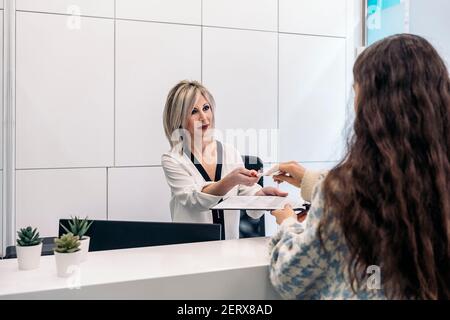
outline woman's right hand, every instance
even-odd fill
[[[306,169],[298,163],[294,161],[289,161],[291,162],[280,163],[279,168],[280,174],[272,176],[275,182],[287,182],[292,185],[296,187],[300,188]]]
[[[225,179],[229,180],[230,182],[233,186],[238,185],[252,186],[256,183],[258,182],[259,178],[257,172],[254,170],[249,170],[243,167],[239,167],[241,168],[237,168],[232,171],[227,175],[226,175]]]

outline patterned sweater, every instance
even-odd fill
[[[327,233],[327,238],[323,237],[325,249],[321,246],[317,233],[318,225],[324,212],[324,198],[322,190],[322,185],[325,174],[320,174],[316,172],[307,172],[302,183],[302,197],[306,200],[310,200],[312,194],[311,207],[305,221],[299,224],[294,217],[286,219],[280,226],[279,230],[272,238],[270,242],[270,279],[273,285],[284,299],[386,299],[382,289],[371,289],[364,283],[358,292],[354,293],[351,288],[347,272],[348,248],[345,243],[344,237],[336,221],[329,221]]]

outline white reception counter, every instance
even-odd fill
[[[42,256],[39,270],[19,271],[16,259],[0,260],[0,299],[205,299],[279,299],[279,295],[274,290],[270,283],[268,272],[269,257],[268,252],[268,238],[251,238],[247,239],[195,243],[106,251],[90,252],[87,261],[83,262],[75,277],[67,278],[57,278],[54,256]]]

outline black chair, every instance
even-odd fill
[[[258,219],[254,219],[250,217],[246,214],[245,210],[241,210],[240,216],[239,235],[240,238],[244,238],[265,236],[265,223],[264,216]],[[258,171],[263,169],[263,163],[259,157],[253,156],[245,155],[242,156],[245,168]],[[263,188],[263,177],[258,182]]]
[[[221,240],[221,224],[188,223],[154,222],[118,221],[94,220],[86,235],[91,237],[89,251],[95,251],[121,249],[150,246],[165,245],[208,241]],[[54,241],[55,237],[44,237],[43,243],[42,255],[54,255],[53,250],[55,246]],[[15,246],[10,246],[6,248],[6,254],[4,259],[17,258]],[[69,219],[61,219],[59,222],[68,228],[68,223]],[[59,224],[59,237],[66,232]]]
[[[163,222],[112,221],[108,220],[94,220],[86,235],[91,237],[90,242],[90,251],[122,249],[139,247],[189,243],[207,241],[221,240],[221,224],[187,223]],[[68,219],[61,219],[60,223],[68,228]],[[60,225],[59,230],[59,237],[66,232]]]
[[[43,243],[42,249],[42,251],[41,255],[44,256],[49,255],[53,255],[53,250],[55,246],[54,239],[57,237],[45,237],[41,239]],[[4,258],[4,259],[8,259],[17,258],[16,250],[16,246],[8,246],[6,249],[6,254]]]

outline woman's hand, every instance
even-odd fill
[[[214,195],[221,196],[226,194],[233,188],[237,185],[253,186],[259,179],[257,172],[254,170],[248,170],[243,167],[241,168],[237,168],[232,171],[219,181],[213,183],[206,186],[202,189],[202,192]]]
[[[257,172],[254,170],[250,170],[246,169],[243,167],[235,169],[225,176],[224,180],[225,179],[230,182],[230,184],[234,186],[238,185],[253,186],[259,179]]]
[[[278,196],[285,197],[289,194],[288,193],[274,187],[264,187],[255,194],[255,196]]]
[[[273,176],[274,182],[287,182],[292,185],[296,187],[300,188],[301,183],[306,170],[303,166],[294,161],[289,162],[281,163],[279,165],[280,174]]]
[[[286,219],[290,217],[292,217],[297,218],[296,214],[293,210],[291,206],[292,205],[286,204],[284,208],[285,209],[281,209],[277,210],[271,212],[272,215],[276,217],[276,223],[279,225]]]

